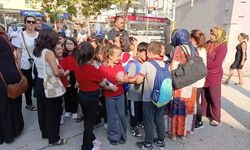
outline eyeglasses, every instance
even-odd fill
[[[35,24],[36,22],[37,21],[33,21],[27,20],[26,23],[31,24]]]

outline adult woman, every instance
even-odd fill
[[[35,93],[34,93],[37,98],[38,116],[38,120],[40,129],[42,134],[42,138],[48,138],[49,143],[51,146],[62,145],[67,143],[67,139],[60,139],[59,133],[60,127],[60,122],[62,110],[62,97],[50,98],[46,98],[44,90],[43,82],[44,74],[44,68],[48,75],[63,76],[64,71],[58,68],[58,62],[55,56],[53,51],[58,43],[58,37],[55,31],[49,30],[43,30],[39,35],[35,42],[36,42],[35,48],[33,52],[34,56],[34,61],[37,68],[38,73],[38,77],[35,89]],[[45,68],[43,67],[45,62]]]
[[[194,110],[196,98],[196,88],[194,84],[193,84],[186,87],[184,87],[180,89],[174,89],[174,92],[172,104],[172,111],[171,109],[172,115],[172,124],[171,129],[172,139],[175,140],[176,136],[180,136],[184,139],[187,134],[187,133],[191,133],[193,132],[193,128]],[[184,48],[185,47],[191,57],[197,54],[196,50],[190,42],[189,33],[186,29],[179,29],[174,32],[171,41],[172,39],[172,44],[175,48],[174,50],[173,57],[171,65],[171,70],[173,70],[177,68],[180,63],[183,64],[187,62],[187,58],[186,58],[183,50]]]
[[[79,49],[76,53],[77,61],[77,65],[75,72],[76,79],[78,83],[79,87],[78,100],[82,108],[82,109],[84,116],[84,125],[83,144],[81,148],[83,150],[99,150],[101,142],[97,140],[93,132],[93,127],[95,124],[97,111],[98,113],[99,103],[100,87],[104,87],[108,90],[116,91],[118,87],[114,86],[108,87],[106,85],[106,81],[104,77],[104,73],[99,70],[99,67],[97,68],[94,63],[95,53],[94,47],[89,43],[85,42],[87,43],[81,43],[79,47]]]
[[[31,60],[32,62],[33,53],[32,53],[35,46],[34,41],[37,37],[38,36],[38,32],[35,31],[35,22],[36,24],[35,17],[33,16],[26,16],[24,19],[25,27],[26,25],[26,30],[20,33],[19,37],[18,38],[19,43],[17,45],[13,45],[15,46],[19,49],[17,50],[18,54],[18,62],[21,67],[23,73],[26,78],[27,78],[28,82],[29,88],[25,93],[26,102],[26,106],[25,108],[31,111],[35,111],[36,109],[32,102],[32,88],[33,84],[32,73],[32,65]]]
[[[6,35],[4,31],[4,27],[0,25],[0,71],[2,75],[3,78],[0,78],[0,132],[0,145],[4,143],[4,142],[9,143],[13,142],[14,138],[18,136],[21,132],[24,126],[24,123],[21,108],[22,110],[22,101],[21,96],[15,99],[11,99],[7,97],[7,89],[3,81],[4,79],[7,85],[17,83],[21,80],[17,67],[13,53],[13,48],[8,40],[8,36]]]
[[[191,31],[190,36],[192,45],[196,47],[199,55],[203,60],[203,61],[206,65],[207,56],[205,46],[206,39],[204,33],[197,29],[195,29]],[[195,122],[195,128],[198,129],[203,127],[202,116],[202,112],[201,103],[200,99],[201,95],[204,85],[205,81],[205,76],[204,78],[196,82],[197,91],[196,102],[196,110],[197,110]]]
[[[210,30],[210,41],[207,47],[207,66],[208,72],[205,83],[204,88],[204,90],[202,94],[202,108],[203,114],[209,118],[210,120],[210,125],[215,126],[219,125],[221,121],[221,84],[223,73],[222,64],[227,52],[227,43],[226,34],[225,30],[221,27],[215,27]]]
[[[227,84],[228,84],[230,79],[231,78],[233,74],[235,69],[237,69],[238,74],[239,78],[239,82],[235,84],[243,85],[243,78],[242,69],[245,62],[247,58],[246,55],[247,46],[247,42],[249,39],[248,35],[247,35],[244,33],[240,33],[238,37],[238,39],[240,43],[236,46],[236,50],[237,50],[235,55],[235,59],[233,63],[230,67],[228,78],[222,83]]]

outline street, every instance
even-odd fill
[[[188,135],[185,140],[180,139],[173,141],[168,137],[166,137],[166,149],[169,150],[249,150],[250,148],[250,85],[250,77],[244,77],[244,85],[243,87],[233,84],[239,80],[236,76],[231,79],[235,82],[230,82],[228,86],[222,85],[222,124],[217,127],[213,127],[208,124],[208,120],[204,117],[203,119],[205,127],[202,129],[196,130],[193,135]],[[41,134],[38,125],[37,116],[37,112],[32,112],[23,108],[23,114],[25,122],[25,126],[21,135],[11,144],[4,144],[0,146],[0,150],[42,150],[40,149],[49,150],[79,150],[82,143],[83,122],[79,123],[75,123],[72,119],[65,120],[65,123],[61,127],[60,134],[62,138],[69,138],[69,143],[63,146],[53,147],[47,147],[48,141],[41,138]],[[106,130],[102,126],[94,130],[96,137],[103,143],[101,147],[102,150],[134,150],[138,149],[135,144],[137,140],[128,133],[127,132],[128,137],[127,144],[115,146],[110,145],[106,137]],[[154,150],[158,149],[154,145]]]

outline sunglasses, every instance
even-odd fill
[[[35,24],[36,22],[37,21],[33,21],[27,20],[26,23],[31,24]]]

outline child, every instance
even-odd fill
[[[64,69],[68,74],[67,73],[68,84],[66,90],[65,97],[64,95],[65,105],[65,113],[64,115],[67,119],[72,113],[72,119],[76,119],[78,118],[77,111],[78,106],[77,95],[77,88],[74,86],[76,82],[75,75],[76,61],[73,55],[75,52],[77,48],[77,42],[74,37],[70,37],[66,39],[65,46],[65,50],[63,54],[63,60],[64,58],[67,65],[65,69]]]
[[[101,68],[105,75],[105,78],[110,82],[109,84],[117,85],[118,89],[116,92],[115,92],[104,90],[103,95],[104,93],[105,99],[107,112],[108,124],[108,139],[111,145],[118,145],[118,141],[121,144],[125,144],[126,140],[126,131],[127,127],[125,114],[124,97],[124,92],[122,84],[129,81],[128,80],[125,70],[119,62],[120,62],[121,49],[120,48],[115,46],[111,46],[108,51],[107,55],[106,65],[102,65]],[[123,79],[118,82],[116,78],[118,76]]]
[[[140,124],[141,122],[142,124],[142,84],[130,84],[129,88],[128,95],[130,118],[130,131],[133,136],[137,138],[142,138],[142,134],[139,132],[138,128]],[[139,75],[141,66],[146,60],[146,52],[148,44],[149,43],[143,42],[142,42],[138,45],[137,52],[138,52],[137,57],[132,63],[130,63],[128,70],[128,77],[133,77],[137,75]]]
[[[165,63],[163,62],[163,58],[161,54],[163,50],[162,44],[159,42],[154,41],[149,44],[149,45],[147,49],[147,53],[148,61],[146,61],[141,67],[140,74],[137,78],[136,82],[137,84],[141,84],[144,79],[143,94],[143,116],[145,135],[145,141],[136,143],[137,146],[142,149],[147,150],[153,149],[153,142],[156,144],[159,149],[163,149],[165,148],[165,144],[164,139],[165,135],[164,130],[165,132],[164,119],[164,107],[159,108],[154,105],[150,97],[154,86],[154,82],[156,75],[156,68],[149,61],[154,61],[158,63],[161,67],[164,67]],[[154,139],[154,125],[155,123],[158,138]]]
[[[76,55],[77,59],[77,66],[75,72],[76,78],[78,82],[79,88],[78,99],[83,111],[84,115],[84,122],[83,143],[81,149],[82,150],[100,150],[100,148],[101,142],[97,140],[93,132],[93,127],[96,121],[96,114],[98,110],[99,103],[100,87],[102,87],[106,89],[107,90],[111,90],[116,93],[117,87],[115,86],[111,86],[107,87],[106,85],[106,81],[104,77],[104,73],[99,70],[94,63],[94,59],[95,53],[94,48],[90,43],[84,42],[86,43],[81,43],[79,47],[79,50]]]

